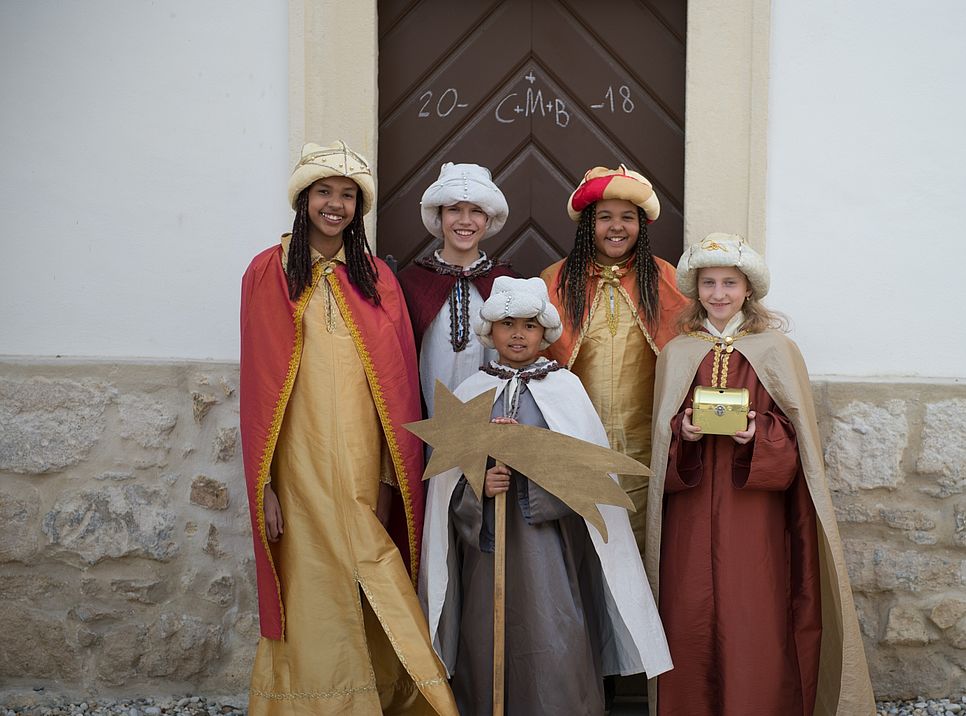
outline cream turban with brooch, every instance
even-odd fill
[[[557,310],[550,301],[545,282],[539,278],[522,279],[505,276],[495,278],[490,296],[485,302],[480,311],[480,320],[474,323],[474,329],[483,344],[490,348],[494,347],[491,335],[493,322],[508,318],[535,318],[538,323],[545,328],[544,337],[540,345],[541,350],[545,349],[562,335],[562,324]]]
[[[490,170],[476,164],[456,164],[449,162],[442,165],[438,180],[425,190],[421,200],[421,213],[424,226],[435,238],[442,238],[443,234],[441,222],[440,208],[453,205],[463,201],[475,204],[481,208],[488,218],[486,230],[483,238],[489,238],[498,232],[504,225],[508,217],[508,205],[503,193],[492,180]]]
[[[697,299],[697,277],[699,269],[715,267],[736,267],[745,275],[755,298],[760,299],[768,293],[770,282],[770,274],[763,257],[750,246],[741,236],[736,234],[712,233],[699,243],[692,245],[682,255],[677,267],[677,286],[683,294],[691,298]]]
[[[354,181],[360,188],[363,199],[363,215],[371,210],[375,202],[375,186],[371,170],[365,158],[352,150],[341,139],[326,147],[311,143],[307,143],[302,147],[300,160],[294,169],[288,184],[288,196],[291,206],[295,210],[298,195],[317,180],[334,176],[345,177]]]

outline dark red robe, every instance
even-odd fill
[[[736,350],[729,358],[727,387],[748,387],[752,409],[756,411],[756,434],[752,442],[742,447],[729,436],[704,435],[697,443],[680,439],[684,408],[690,407],[690,396],[671,422],[672,435],[664,487],[665,500],[661,546],[659,607],[675,668],[658,678],[659,713],[663,716],[691,714],[739,716],[812,715],[815,700],[822,630],[816,513],[803,475],[793,426],[760,383],[750,363]],[[688,396],[696,385],[711,386],[713,351],[709,351],[700,365]]]

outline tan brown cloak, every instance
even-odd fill
[[[741,338],[734,346],[751,364],[762,384],[795,428],[803,471],[817,517],[820,551],[823,630],[816,702],[814,712],[818,716],[871,716],[877,713],[833,505],[825,476],[823,456],[807,369],[796,344],[780,332],[767,331]],[[687,336],[679,336],[667,344],[658,358],[655,383],[651,476],[649,488],[645,566],[655,598],[660,600],[659,585],[664,486],[671,436],[670,420],[681,409],[701,361],[712,347],[707,341]],[[656,679],[649,682],[651,710],[657,714]]]

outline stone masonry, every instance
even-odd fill
[[[0,635],[0,689],[26,691],[41,686],[70,695],[176,694],[194,690],[212,694],[245,693],[258,630],[250,529],[238,430],[237,364],[64,363],[53,360],[24,363],[0,361]]]
[[[238,435],[238,365],[207,363],[70,362],[50,359],[19,362],[0,360],[0,685],[0,694],[41,687],[70,696],[203,693],[244,694],[258,633],[250,527]],[[966,680],[966,387],[963,383],[823,381],[813,385],[829,473],[877,698],[883,699],[958,694]]]

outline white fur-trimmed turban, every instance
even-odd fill
[[[746,276],[755,298],[759,299],[767,295],[770,285],[770,274],[763,257],[748,244],[742,236],[735,234],[711,233],[702,241],[689,247],[681,257],[677,267],[677,284],[682,293],[691,298],[697,298],[697,277],[699,269],[714,267],[736,267]]]
[[[550,301],[546,285],[541,278],[519,279],[505,276],[495,278],[490,296],[481,308],[479,320],[474,323],[474,329],[483,344],[490,348],[494,347],[491,335],[493,322],[508,318],[534,318],[546,330],[539,349],[543,350],[560,337],[562,333],[562,324],[557,310]]]
[[[463,201],[478,205],[488,217],[487,227],[483,238],[489,238],[498,232],[504,225],[508,216],[508,205],[504,195],[492,180],[490,170],[476,164],[456,164],[449,162],[442,165],[438,179],[424,191],[421,201],[421,215],[425,227],[436,238],[443,237],[440,212],[441,207],[453,205]]]
[[[317,180],[333,176],[339,176],[351,179],[359,186],[363,197],[365,213],[371,211],[375,201],[375,186],[371,170],[366,159],[352,150],[342,140],[338,140],[327,148],[310,142],[303,145],[299,162],[294,169],[288,184],[288,197],[292,208],[296,209],[296,200],[303,189],[310,186]]]

